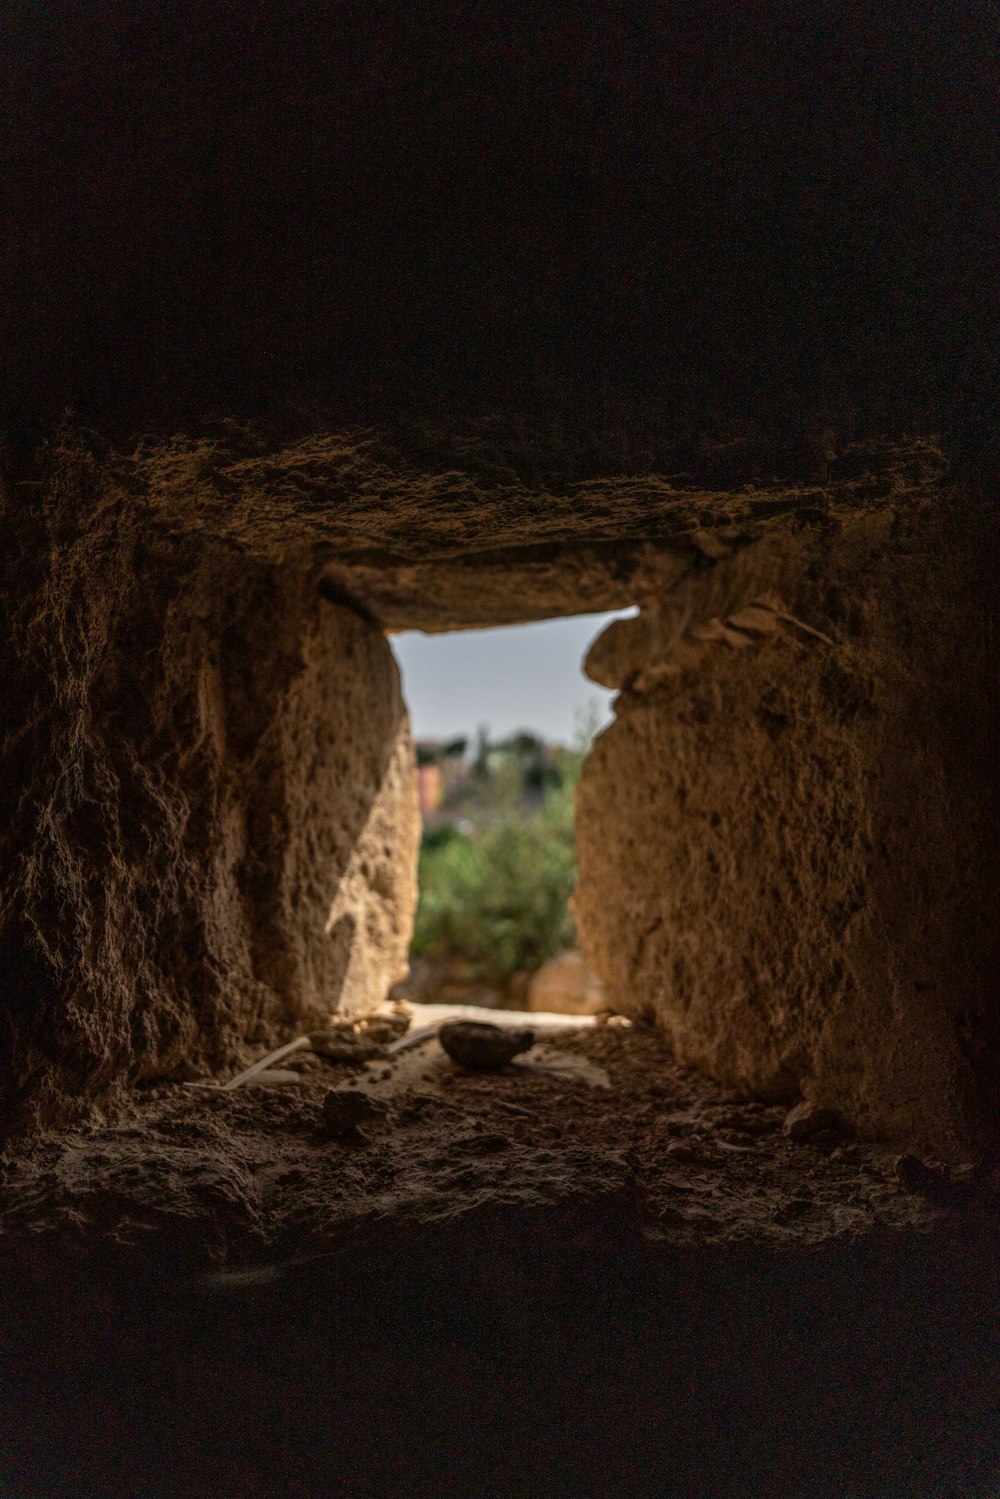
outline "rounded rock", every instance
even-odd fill
[[[806,1100],[790,1110],[786,1116],[782,1128],[784,1135],[792,1141],[806,1141],[810,1143],[828,1143],[850,1132],[847,1122],[838,1111]]]
[[[506,1065],[516,1056],[530,1049],[534,1042],[534,1032],[529,1029],[511,1030],[486,1022],[458,1020],[447,1022],[440,1027],[439,1038],[442,1048],[453,1061],[466,1069],[482,1071],[498,1070]]]

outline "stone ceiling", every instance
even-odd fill
[[[387,629],[441,629],[495,625],[652,602],[682,575],[744,546],[776,528],[835,525],[839,513],[895,500],[904,503],[946,474],[947,466],[933,441],[838,446],[830,434],[822,451],[810,440],[780,454],[734,443],[688,460],[688,472],[533,478],[509,464],[501,469],[438,459],[435,467],[367,434],[320,435],[278,452],[242,453],[220,440],[148,446],[116,465],[117,480],[139,498],[156,525],[179,537],[215,537],[253,555],[278,561],[309,548],[322,574],[321,590],[332,600],[349,603]]]

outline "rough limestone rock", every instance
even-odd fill
[[[606,1008],[607,999],[603,988],[579,952],[568,951],[556,955],[544,963],[532,976],[528,987],[527,1006],[531,1011],[587,1015],[595,1015]]]
[[[513,1030],[486,1022],[463,1020],[446,1021],[440,1028],[438,1038],[447,1055],[460,1066],[472,1071],[491,1071],[501,1069],[517,1056],[530,1049],[534,1043],[534,1032],[529,1029]]]
[[[996,923],[986,838],[995,758],[983,744],[997,701],[983,598],[996,543],[975,528],[997,452],[995,224],[995,22],[989,5],[901,8],[866,0],[837,28],[822,7],[784,7],[777,29],[748,5],[709,25],[702,6],[576,6],[572,47],[546,7],[463,6],[449,24],[428,26],[407,7],[136,4],[125,27],[102,25],[93,6],[58,0],[5,23],[4,290],[0,303],[0,1136],[162,1071],[233,1066],[245,1052],[370,1005],[404,962],[417,835],[404,711],[384,630],[463,628],[641,605],[591,656],[593,675],[624,689],[619,723],[599,741],[581,789],[581,925],[613,1004],[655,1014],[688,1058],[761,1091],[791,1096],[799,1084],[881,1127],[957,1136],[997,1099],[995,1003],[985,951]],[[915,513],[967,487],[970,504],[946,546],[914,526]]]
[[[859,1129],[910,1139],[943,1155],[963,1151],[994,1122],[1000,1054],[995,986],[995,665],[989,646],[989,545],[958,494],[930,486],[853,517],[836,516],[714,561],[665,598],[655,621],[625,621],[595,653],[605,681],[614,660],[622,671],[616,721],[598,739],[584,768],[577,801],[579,881],[573,902],[582,945],[616,1008],[655,1018],[681,1057],[736,1087],[773,1101],[805,1097],[842,1111]]]
[[[408,724],[391,649],[376,626],[318,593],[314,562],[300,553],[276,563],[203,538],[179,539],[161,533],[88,452],[73,446],[53,457],[35,508],[20,505],[14,544],[5,555],[9,600],[3,656],[7,731],[0,742],[3,853],[0,928],[0,1091],[5,1121],[13,1127],[53,1118],[117,1082],[167,1073],[184,1062],[211,1071],[239,1060],[246,1046],[274,1045],[291,1031],[319,1028],[336,1007],[373,1007],[405,966],[413,910],[419,829]]]

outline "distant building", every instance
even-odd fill
[[[454,740],[424,739],[416,741],[416,773],[421,814],[425,825],[451,820],[442,809],[448,805],[450,796],[472,775],[472,766],[465,756],[467,739],[459,738]]]
[[[440,808],[443,791],[443,781],[441,768],[438,764],[430,763],[417,766],[416,773],[421,816],[425,822]]]

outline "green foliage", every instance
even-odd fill
[[[477,977],[502,980],[520,968],[534,969],[559,950],[574,944],[574,926],[567,906],[576,875],[573,833],[573,793],[583,756],[583,751],[567,751],[560,767],[560,785],[548,788],[540,809],[528,818],[511,810],[478,832],[464,833],[454,828],[442,829],[425,839],[420,858],[420,898],[413,945],[413,952],[431,957],[462,957],[471,963]]]

